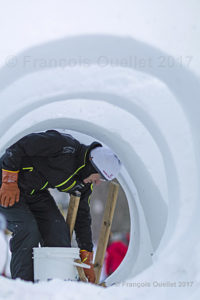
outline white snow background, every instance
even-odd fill
[[[199,154],[200,146],[199,129],[200,125],[199,112],[200,108],[199,69],[200,63],[199,50],[199,36],[200,26],[198,1],[148,1],[90,1],[38,1],[0,1],[1,46],[0,51],[0,98],[3,112],[0,117],[0,152],[20,137],[30,132],[56,128],[70,130],[85,142],[87,134],[90,139],[97,139],[111,147],[120,157],[124,166],[118,179],[126,192],[131,218],[131,234],[130,245],[126,257],[118,270],[107,280],[108,288],[103,288],[88,284],[55,280],[48,282],[32,283],[0,277],[0,299],[12,300],[43,299],[112,299],[199,299],[200,293],[199,191],[200,173],[200,163]],[[1,239],[0,267],[4,264],[3,250],[5,240]]]

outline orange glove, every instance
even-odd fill
[[[0,205],[2,205],[4,207],[12,206],[16,203],[14,202],[19,202],[19,199],[20,191],[18,187],[17,180],[18,182],[18,175],[19,171],[14,171],[2,170],[2,185],[0,189]]]
[[[95,283],[96,278],[94,270],[93,259],[93,252],[90,252],[86,250],[80,250],[80,257],[82,262],[86,264],[90,265],[90,269],[86,269],[86,268],[83,269],[86,277],[87,277],[88,281],[92,283]]]

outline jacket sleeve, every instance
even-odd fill
[[[75,230],[77,243],[79,248],[85,250],[89,251],[91,252],[93,248],[92,237],[91,224],[90,203],[90,198],[92,191],[92,184],[88,186],[86,190],[82,192],[79,205],[75,226]]]
[[[71,136],[66,134],[62,134],[54,130],[47,130],[49,131],[38,133],[33,133],[26,136],[22,138],[14,144],[7,149],[3,157],[2,168],[7,170],[16,171],[20,169],[21,162],[23,156],[50,156],[55,155],[64,151],[71,151],[72,153],[76,151],[78,141]],[[68,150],[66,149],[68,146]]]

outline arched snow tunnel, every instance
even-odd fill
[[[54,128],[67,129],[86,134],[105,143],[117,153],[123,162],[124,167],[118,179],[127,194],[131,221],[131,234],[128,252],[122,264],[107,280],[107,285],[124,280],[142,273],[151,278],[151,272],[162,274],[165,278],[176,271],[177,266],[192,249],[191,243],[185,243],[185,235],[198,219],[197,213],[199,205],[197,201],[198,197],[199,160],[196,155],[200,141],[196,139],[198,116],[194,108],[199,94],[198,82],[193,74],[175,64],[172,69],[160,67],[158,57],[166,55],[158,50],[133,39],[103,35],[101,36],[79,36],[51,42],[31,48],[16,56],[16,64],[13,69],[9,63],[0,70],[1,99],[5,100],[5,109],[0,118],[1,152],[20,137],[30,132]],[[191,106],[188,102],[190,97],[189,89],[193,89],[194,95]],[[197,232],[193,229],[191,239],[195,239]],[[172,267],[164,272],[167,263]],[[140,60],[145,60],[145,65],[140,65]],[[67,55],[67,59],[63,66],[63,58]],[[176,259],[176,266],[172,263]]]

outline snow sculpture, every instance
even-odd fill
[[[51,42],[28,49],[16,56],[16,65],[12,69],[9,64],[0,69],[0,94],[5,104],[0,119],[0,137],[1,152],[10,144],[26,133],[53,128],[61,128],[77,131],[98,139],[112,148],[121,157],[124,167],[119,179],[128,197],[131,221],[131,233],[129,250],[120,268],[107,279],[107,285],[124,280],[137,275],[137,279],[146,280],[158,277],[161,280],[179,278],[186,280],[190,274],[193,279],[199,276],[199,252],[193,248],[194,242],[199,240],[198,234],[199,222],[198,216],[199,206],[199,177],[200,165],[199,152],[200,148],[199,129],[199,99],[200,93],[199,80],[187,69],[175,62],[173,68],[161,68],[157,58],[166,54],[148,45],[129,38],[103,36],[80,36]],[[133,60],[134,56],[139,62],[151,56],[151,62],[142,66]],[[62,65],[62,56],[69,59]],[[193,257],[188,261],[187,256]],[[199,241],[196,248],[199,249]]]

